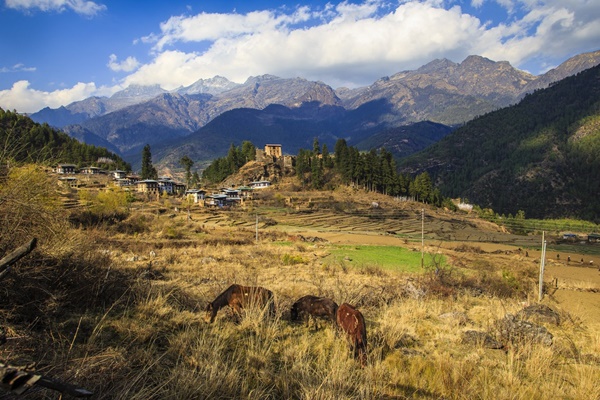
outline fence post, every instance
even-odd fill
[[[540,264],[539,283],[539,288],[538,301],[541,301],[543,297],[543,278],[545,266],[546,246],[545,233],[543,230],[542,241],[542,245],[541,260]]]

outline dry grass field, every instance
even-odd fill
[[[537,303],[540,237],[512,235],[474,216],[425,208],[425,266],[420,268],[422,205],[347,190],[328,193],[266,191],[245,210],[213,211],[193,208],[189,216],[169,203],[134,203],[129,218],[113,225],[71,230],[61,246],[41,245],[40,253],[3,282],[0,321],[8,339],[0,348],[0,359],[21,365],[36,363],[37,371],[93,390],[95,399],[545,399],[553,398],[600,399],[600,276],[598,270],[565,259],[580,260],[582,254],[548,252],[545,295],[542,303],[554,312],[552,320],[528,319],[540,335],[507,331],[505,317]],[[338,303],[353,303],[365,316],[368,341],[368,365],[363,368],[352,358],[345,338],[327,321],[290,322],[290,308],[295,300],[307,294],[329,297]],[[275,295],[276,315],[270,319],[262,309],[250,308],[237,317],[229,308],[221,309],[213,325],[204,321],[205,306],[232,283],[269,288]],[[357,261],[357,256],[336,257],[343,245],[360,252],[368,247],[375,255]],[[20,398],[60,398],[57,392],[33,388]],[[407,258],[404,264],[382,257],[391,245]],[[586,253],[585,260],[600,265],[600,257]],[[551,344],[539,338],[550,332]]]

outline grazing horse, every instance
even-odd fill
[[[348,340],[355,359],[359,359],[362,367],[366,366],[367,356],[367,342],[366,327],[364,318],[360,311],[359,311],[352,306],[344,302],[337,310],[336,318],[337,324],[341,330],[345,333]]]
[[[273,298],[273,293],[268,289],[261,287],[256,287],[242,286],[237,284],[233,284],[207,305],[205,320],[213,323],[218,312],[222,307],[230,306],[236,314],[240,314],[242,309],[254,306],[263,308],[268,305],[270,317],[275,315],[275,308]]]
[[[292,321],[297,321],[301,318],[307,320],[312,316],[316,318],[321,318],[329,320],[335,324],[336,320],[336,314],[338,306],[334,301],[328,298],[310,295],[306,295],[297,300],[292,306],[290,311]]]

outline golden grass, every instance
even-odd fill
[[[260,399],[401,399],[405,398],[502,399],[600,398],[600,362],[592,355],[600,353],[600,335],[559,309],[564,323],[548,328],[556,337],[552,347],[530,344],[498,351],[461,343],[464,330],[492,331],[495,321],[520,310],[535,293],[529,265],[508,256],[444,250],[451,268],[443,279],[433,274],[412,275],[380,270],[363,270],[326,259],[329,244],[307,242],[281,246],[288,234],[275,228],[255,243],[252,228],[245,228],[218,214],[195,212],[193,221],[187,221],[184,214],[173,217],[153,215],[144,217],[145,229],[126,233],[88,231],[89,242],[80,237],[77,245],[108,257],[111,263],[100,268],[99,279],[118,275],[129,288],[117,296],[101,297],[100,288],[90,295],[103,300],[102,305],[77,314],[77,308],[65,315],[55,312],[56,325],[36,332],[17,322],[9,323],[10,334],[36,335],[41,344],[28,348],[28,342],[0,347],[0,359],[14,359],[17,352],[29,354],[28,360],[42,360],[45,371],[94,390],[96,399],[210,399],[253,398]],[[346,302],[357,305],[366,318],[369,344],[368,365],[363,369],[351,358],[346,341],[328,324],[294,324],[289,321],[289,309],[294,301],[307,293],[331,298],[339,304]],[[238,318],[223,308],[212,325],[203,320],[205,305],[232,283],[262,286],[274,291],[277,311],[274,319],[265,315],[265,310],[250,307]],[[521,285],[511,296],[499,295],[498,285]],[[446,320],[439,316],[451,312],[464,313],[466,321]],[[51,307],[65,307],[57,297]],[[30,398],[44,398],[40,391]],[[139,223],[139,214],[130,217]]]

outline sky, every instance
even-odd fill
[[[164,89],[171,90],[219,75],[241,84],[250,76],[270,74],[285,78],[299,77],[323,82],[335,88],[367,86],[382,77],[406,70],[413,70],[435,59],[445,58],[458,63],[470,55],[480,55],[495,61],[508,61],[515,67],[538,76],[576,54],[600,50],[600,0],[329,0],[184,1],[174,0],[0,0],[0,108],[26,113],[35,112],[45,107],[56,108],[93,96],[108,96],[133,84],[147,85],[158,84]]]

